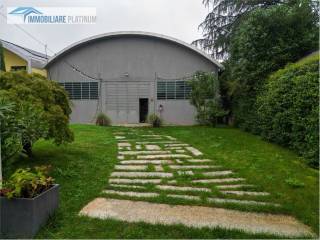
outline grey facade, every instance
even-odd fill
[[[195,110],[186,97],[187,88],[183,84],[184,78],[199,70],[217,73],[222,66],[199,50],[181,41],[162,35],[140,32],[117,32],[96,36],[77,43],[63,50],[51,59],[46,66],[49,78],[62,83],[69,92],[73,93],[73,112],[70,121],[81,123],[93,123],[97,113],[101,111],[107,114],[112,120],[113,124],[128,123],[137,123],[143,121],[145,114],[155,113],[161,116],[167,124],[191,125],[195,123]],[[160,93],[160,86],[165,93]]]

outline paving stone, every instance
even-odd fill
[[[183,148],[181,147],[166,147],[166,149],[171,150],[179,150]]]
[[[160,144],[158,143],[163,144],[169,144],[176,143],[176,141],[143,141],[139,142],[136,142],[136,144],[143,144],[141,145],[150,144]]]
[[[164,136],[166,137],[170,140],[177,140],[177,139],[171,136]]]
[[[208,169],[217,167],[218,166],[206,165],[170,165],[169,167],[172,169]]]
[[[142,192],[124,191],[126,192],[111,190],[104,190],[103,193],[112,194],[120,195],[120,196],[137,197],[156,197],[160,195],[158,193]]]
[[[153,166],[155,167],[155,171],[160,171],[160,172],[164,171],[163,167],[160,165],[155,165],[157,166]]]
[[[147,150],[161,150],[161,148],[157,145],[147,145],[145,146]]]
[[[167,164],[171,164],[173,163],[172,160],[160,160],[150,159],[148,160],[129,160],[121,161],[120,164],[151,164],[156,165]]]
[[[301,237],[305,236],[314,237],[315,235],[309,227],[299,222],[294,218],[290,216],[247,212],[227,209],[198,206],[174,205],[125,200],[100,198],[96,198],[81,210],[80,215],[83,215],[95,218],[106,219],[110,218],[122,221],[131,222],[143,222],[151,224],[162,224],[167,225],[182,224],[188,227],[192,227],[201,228],[206,227],[214,229],[218,227],[226,229],[232,229],[254,233],[275,234],[290,237]]]
[[[113,172],[111,175],[111,177],[157,177],[168,178],[173,177],[173,174],[171,173],[153,172]]]
[[[247,191],[221,191],[221,193],[227,194],[242,195],[240,196],[245,195],[261,196],[266,196],[271,194],[267,192],[263,192]]]
[[[132,155],[147,154],[163,154],[170,153],[170,151],[120,151],[119,154],[124,155]]]
[[[213,160],[207,159],[188,159],[187,161],[191,163],[202,163],[213,162]]]
[[[165,144],[166,147],[178,147],[185,146],[189,146],[189,144],[179,143],[168,143],[170,144]]]
[[[175,180],[170,180],[166,182],[169,184],[177,184],[177,181]]]
[[[184,162],[179,159],[175,159],[176,163],[181,164]]]
[[[155,187],[161,190],[165,190],[182,191],[189,191],[206,192],[211,192],[211,189],[207,188],[193,187],[183,187],[179,186],[165,185],[156,185]]]
[[[194,173],[193,172],[189,170],[190,171],[177,171],[178,175],[194,175]]]
[[[118,147],[129,147],[132,145],[128,142],[119,142],[118,145]]]
[[[182,149],[180,150],[176,150],[177,153],[185,153],[186,151]]]
[[[141,145],[137,145],[134,147],[138,150],[141,150],[142,148],[142,146]]]
[[[250,200],[240,200],[234,199],[216,198],[207,198],[208,203],[209,202],[216,203],[230,203],[246,205],[252,205],[269,206],[267,205],[272,206],[278,207],[281,205],[274,203],[265,202],[261,202]]]
[[[124,156],[120,155],[121,156],[117,156],[117,159],[122,160],[124,159]]]
[[[203,155],[202,152],[201,152],[197,149],[193,147],[186,147],[187,150],[191,152],[194,156],[199,156]]]
[[[144,186],[132,185],[118,184],[109,184],[109,186],[113,187],[126,188],[141,189],[145,189],[145,188]]]
[[[208,172],[206,172],[201,173],[205,176],[223,176],[233,174],[233,172],[228,170],[224,171],[220,171]]]
[[[145,170],[147,169],[147,165],[116,165],[114,169],[117,170]]]
[[[116,139],[125,139],[125,137],[123,136],[115,136]]]
[[[168,194],[165,196],[175,198],[179,198],[189,200],[195,200],[200,201],[201,199],[201,198],[197,196],[185,195],[172,194]]]
[[[246,187],[254,187],[254,185],[246,184],[232,184],[230,185],[216,185],[215,187],[219,189],[234,189]]]
[[[218,178],[216,179],[206,179],[192,180],[193,183],[215,183],[232,182],[245,181],[245,179],[243,178]]]
[[[126,184],[145,184],[150,183],[157,184],[161,183],[162,180],[160,179],[131,179],[115,178],[110,178],[109,181],[109,183]]]
[[[167,158],[165,159],[176,158],[190,158],[190,156],[182,154],[160,154],[158,155],[145,155],[137,156],[138,159],[158,159],[162,158],[160,159]]]

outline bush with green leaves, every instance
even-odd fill
[[[227,68],[224,86],[227,85],[227,92],[232,105],[232,112],[235,118],[236,124],[243,129],[250,131],[254,133],[259,133],[259,122],[257,118],[256,97],[268,76],[273,72],[283,67],[290,62],[294,62],[306,55],[318,49],[318,17],[317,12],[312,12],[311,1],[299,0],[290,4],[286,4],[257,9],[242,18],[241,22],[233,31],[230,44],[230,57],[228,61]]]
[[[150,125],[151,124],[152,127],[161,127],[163,124],[163,120],[156,114],[150,114],[147,119],[147,121]]]
[[[54,143],[59,144],[73,141],[73,134],[69,127],[69,117],[71,113],[70,103],[66,91],[57,83],[49,80],[38,74],[29,74],[24,71],[19,72],[4,72],[0,73],[0,99],[4,99],[7,102],[13,103],[14,106],[11,113],[2,121],[2,131],[6,131],[8,135],[16,133],[20,135],[22,147],[28,155],[32,155],[32,146],[34,142],[41,138],[48,139],[52,139]],[[7,141],[6,137],[2,135],[1,142]],[[4,143],[2,150],[6,151]]]
[[[205,72],[197,72],[189,82],[190,87],[191,85],[190,101],[192,105],[194,105],[197,111],[197,117],[196,115],[197,121],[201,124],[206,125],[210,125],[215,126],[217,122],[218,118],[222,117],[228,113],[221,108],[219,89],[219,83],[217,78],[214,74]]]
[[[110,126],[111,124],[111,120],[108,116],[101,112],[102,113],[99,113],[96,119],[96,125],[103,126]]]
[[[1,41],[0,43],[0,71],[4,71],[6,70],[5,66],[4,55],[4,51]]]
[[[318,53],[294,64],[290,64],[286,67],[276,72],[269,77],[263,90],[259,95],[257,101],[258,114],[261,134],[264,138],[292,149],[308,159],[310,164],[314,166],[318,166],[319,154],[319,76],[319,56]]]
[[[33,198],[52,187],[54,180],[52,177],[48,176],[49,171],[50,167],[48,166],[40,166],[33,169],[28,168],[24,169],[18,169],[12,174],[8,180],[3,182],[3,187],[0,191],[0,195],[9,198]]]

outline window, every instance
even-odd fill
[[[11,66],[11,71],[17,71],[26,70],[26,66]]]
[[[70,99],[77,100],[94,100],[98,99],[99,95],[98,90],[98,82],[61,82],[60,85],[64,87],[67,92],[68,92]]]
[[[172,99],[188,99],[191,91],[191,86],[185,81],[179,80],[175,80],[177,81],[158,81],[157,84],[157,99],[161,100]]]

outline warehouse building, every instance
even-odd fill
[[[103,112],[109,116],[114,124],[133,123],[145,122],[147,115],[153,113],[160,114],[166,124],[190,125],[195,123],[195,110],[189,101],[190,88],[187,83],[188,78],[197,71],[213,72],[217,74],[222,67],[219,63],[198,49],[182,41],[166,36],[152,33],[140,32],[114,32],[91,37],[78,42],[64,49],[50,59],[46,66],[49,78],[59,82],[68,91],[73,103],[71,121],[79,123],[93,123],[98,113]]]

